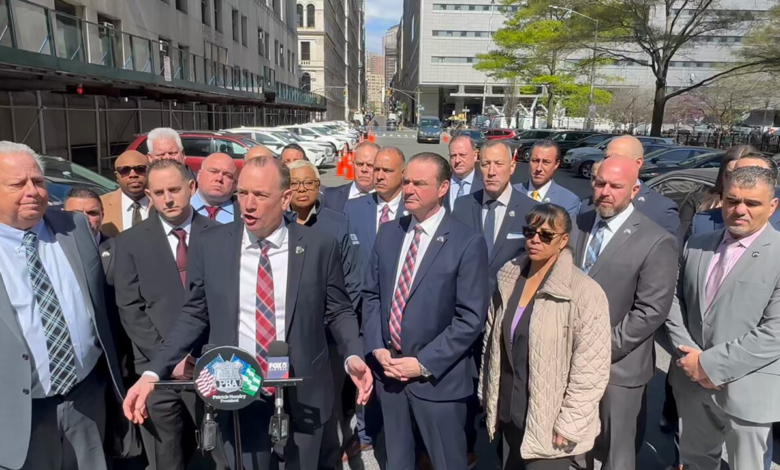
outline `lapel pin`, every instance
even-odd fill
[[[759,256],[759,252],[752,252],[752,257],[754,258],[758,258]]]
[[[107,251],[106,251],[101,254],[101,257],[106,258],[110,257],[111,256],[109,252]]]
[[[631,234],[631,230],[629,229],[625,229],[623,233],[629,235]]]
[[[295,253],[300,255],[300,254],[304,253],[305,249],[305,248],[301,246],[297,246],[295,251],[297,252]]]
[[[437,237],[436,241],[440,243],[443,243],[445,240],[443,236],[438,236],[440,237]]]
[[[409,212],[405,210],[403,213],[403,216],[408,216],[409,214]]]
[[[509,217],[515,217],[515,213],[514,211],[510,211],[508,214]]]
[[[544,198],[542,202],[545,203],[549,203],[551,202],[549,198]]]
[[[645,202],[645,197],[641,196],[636,200],[639,202]]]

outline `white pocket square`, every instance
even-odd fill
[[[525,236],[521,233],[508,233],[507,235],[507,239],[511,240],[512,239],[523,239],[524,237]]]

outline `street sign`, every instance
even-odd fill
[[[168,82],[172,82],[171,70],[171,66],[170,57],[166,55],[163,58],[164,76],[164,80]]]
[[[424,111],[425,109],[422,105],[418,105],[418,110],[420,111]]]

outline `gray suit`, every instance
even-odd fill
[[[98,453],[102,455],[102,433],[105,423],[105,367],[101,360],[90,375],[62,398],[31,399],[32,379],[32,354],[29,350],[0,272],[0,355],[3,359],[0,363],[0,423],[0,468],[16,469],[24,468],[72,468],[76,458],[81,468],[105,468],[105,458],[100,463]],[[100,340],[111,377],[108,381],[113,384],[117,394],[124,395],[118,359],[114,346],[114,335],[106,311],[104,296],[105,277],[94,238],[82,214],[50,209],[44,217],[45,223],[55,236],[70,263],[80,288],[88,297],[87,302],[97,335]],[[56,418],[59,411],[65,421],[58,426]],[[95,443],[100,452],[95,452]]]
[[[678,250],[675,238],[635,208],[633,212],[603,248],[589,274],[604,290],[608,298],[612,333],[612,363],[608,388],[601,403],[602,434],[597,440],[593,455],[604,462],[603,469],[633,470],[635,466],[635,438],[637,430],[637,420],[644,421],[644,416],[640,416],[644,397],[644,388],[655,372],[653,333],[663,325],[672,302],[677,271]],[[575,249],[575,261],[578,267],[583,266],[591,231],[596,219],[595,210],[578,215],[572,245]]]
[[[698,361],[712,382],[723,387],[723,391],[710,391],[689,380],[681,369],[673,364],[670,369],[670,381],[674,389],[683,426],[680,446],[682,459],[697,469],[719,468],[721,446],[725,439],[730,459],[737,458],[730,468],[760,468],[770,422],[780,421],[780,402],[773,393],[780,385],[780,263],[780,234],[770,224],[747,249],[727,275],[709,307],[705,308],[705,287],[711,261],[723,237],[725,229],[694,236],[689,240],[681,262],[677,293],[666,324],[673,346],[685,345],[702,351]],[[738,453],[729,448],[730,444],[754,451]],[[718,453],[707,455],[716,443]]]

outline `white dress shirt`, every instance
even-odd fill
[[[607,221],[607,225],[604,231],[601,245],[599,255],[603,252],[613,237],[634,211],[634,207],[632,203],[629,203],[628,207],[622,212],[614,216]],[[589,235],[586,247],[590,246],[590,242],[597,231],[599,222],[603,219],[597,213],[594,222],[594,224]]]
[[[390,201],[386,202],[379,196],[377,196],[377,207],[376,228],[376,232],[378,233],[382,211],[385,206],[389,206],[389,219],[392,220],[397,217],[397,213],[401,200],[403,192],[399,191],[398,195]]]
[[[8,297],[13,309],[12,315],[17,319],[31,356],[32,382],[31,398],[43,398],[51,395],[51,380],[49,355],[39,306],[35,301],[32,283],[28,272],[25,249],[22,244],[25,232],[0,223],[0,270]],[[75,355],[77,381],[81,381],[90,373],[101,356],[102,352],[91,316],[95,314],[88,293],[82,292],[76,279],[74,270],[60,245],[45,223],[41,221],[31,229],[38,236],[38,252],[42,263],[51,281],[67,325]]]
[[[464,182],[463,187],[463,195],[470,194],[471,187],[475,176],[476,170],[472,170],[472,172],[463,179],[459,178],[453,174],[450,181],[450,185],[449,198],[450,208],[454,208],[455,202],[459,189],[459,182],[462,181]]]
[[[348,198],[349,200],[353,199],[373,193],[374,192],[373,188],[371,191],[365,192],[361,190],[357,187],[356,183],[353,182],[351,186],[349,191]]]
[[[497,200],[498,202],[494,210],[495,214],[494,237],[497,237],[506,213],[506,208],[507,208],[511,198],[512,189],[512,185],[509,183]],[[483,197],[481,213],[483,228],[488,211],[486,203],[491,199],[487,192],[483,192]]]
[[[244,228],[241,245],[240,260],[239,295],[239,348],[254,354],[257,348],[256,333],[256,293],[258,274],[258,269],[261,255],[260,240]],[[286,341],[286,326],[285,322],[287,285],[289,257],[289,239],[287,225],[282,221],[281,225],[265,239],[271,244],[267,254],[271,267],[273,280],[276,339],[280,341]]]
[[[126,230],[132,227],[132,216],[133,210],[131,206],[134,201],[127,196],[124,192],[121,192],[122,223],[123,230]],[[149,217],[150,200],[145,196],[137,202],[141,205],[140,212],[143,221]]]
[[[414,238],[415,226],[422,225],[422,231],[411,279],[410,286],[413,284],[415,276],[434,235],[445,215],[446,211],[442,206],[438,211],[420,224],[413,216],[403,241],[399,255],[399,260],[396,275],[396,281],[394,285],[394,292],[398,285],[398,281],[401,275],[407,254]]]
[[[539,197],[539,202],[543,202],[550,187],[552,183],[552,178],[540,188],[535,188],[532,182],[529,179],[528,186],[527,196],[533,199],[533,192],[537,190]]]
[[[189,241],[190,239],[191,225],[194,214],[194,210],[191,209],[189,217],[185,221],[184,223],[179,226],[174,226],[162,217],[160,217],[167,240],[174,258],[176,259],[177,250],[179,239],[173,234],[173,230],[179,228],[183,229],[186,233],[185,242],[188,248],[190,244]]]

